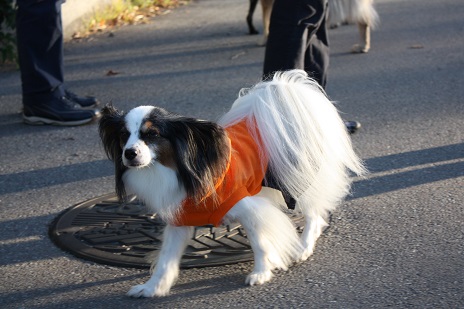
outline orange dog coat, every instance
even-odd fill
[[[222,182],[216,185],[216,197],[211,195],[205,198],[201,204],[196,204],[190,199],[184,200],[181,211],[175,223],[177,226],[195,226],[210,225],[219,226],[223,218],[226,214],[238,201],[247,196],[255,195],[261,191],[264,175],[263,168],[265,171],[266,166],[263,167],[260,159],[258,146],[249,132],[246,121],[243,121],[225,129],[230,140],[231,144],[231,153],[229,166],[223,178],[221,177]]]

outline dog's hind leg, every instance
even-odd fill
[[[193,227],[178,227],[170,225],[167,225],[164,231],[162,247],[159,254],[157,262],[150,278],[145,284],[137,285],[131,288],[127,294],[128,296],[135,297],[143,297],[164,296],[168,294],[174,282],[177,278],[179,271],[179,264],[188,240],[193,234]]]
[[[259,46],[265,46],[267,42],[267,39],[269,35],[269,29],[270,21],[273,5],[274,0],[261,0],[262,9],[263,27],[263,35],[261,39],[258,43]]]
[[[272,277],[272,269],[280,269],[287,270],[288,266],[296,260],[300,256],[303,249],[295,228],[291,220],[269,200],[261,197],[254,196],[252,197],[247,197],[238,202],[227,214],[227,219],[240,222],[245,230],[254,254],[254,267],[252,272],[248,276],[246,280],[246,284],[251,285],[259,285],[269,281]]]
[[[319,237],[325,228],[328,224],[327,223],[322,216],[318,215],[305,215],[305,227],[301,236],[301,241],[304,248],[303,255],[302,253],[301,260],[303,261],[307,260],[312,254],[315,246],[316,241]]]
[[[366,53],[369,51],[370,47],[370,26],[367,24],[362,22],[358,22],[358,27],[360,38],[360,43],[358,44],[353,45],[352,49],[350,50],[354,53]]]

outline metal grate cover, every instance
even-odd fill
[[[62,213],[50,224],[49,235],[56,245],[78,257],[109,265],[140,268],[148,268],[161,247],[162,239],[162,234],[165,224],[156,214],[146,214],[146,209],[143,205],[136,201],[124,204],[119,203],[115,194],[109,194],[75,205]],[[195,228],[195,233],[189,243],[181,261],[181,268],[216,266],[249,261],[253,259],[251,248],[244,229],[238,224],[216,227],[205,226]],[[302,217],[293,216],[292,218],[300,231],[303,223]]]

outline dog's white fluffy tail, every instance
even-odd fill
[[[348,132],[334,105],[329,101],[323,89],[301,69],[276,73],[272,81],[263,81],[249,89],[243,89],[229,112],[218,122],[226,128],[246,118],[250,128],[256,127],[255,140],[261,141],[261,155],[269,159],[269,170],[277,180],[279,186],[297,200],[296,207],[306,215],[313,217],[325,217],[330,210],[331,212],[349,192],[351,183],[349,170],[361,176],[365,171],[362,163],[353,150]]]

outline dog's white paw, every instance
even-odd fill
[[[132,287],[127,293],[127,296],[138,298],[143,297],[152,297],[155,295],[155,291],[153,287],[149,287],[145,284],[140,284],[142,285],[137,285]]]
[[[351,51],[353,53],[368,53],[369,49],[369,47],[368,46],[364,46],[360,44],[356,44],[352,46]]]
[[[261,47],[266,46],[267,40],[267,36],[263,36],[257,43],[257,45]]]
[[[303,253],[301,254],[300,261],[306,261],[313,253],[313,248],[311,247],[312,248],[308,248],[304,249]]]
[[[169,289],[154,288],[156,287],[153,286],[148,284],[140,284],[142,285],[137,285],[132,287],[127,293],[127,297],[128,296],[136,298],[140,298],[145,297],[145,298],[157,296],[165,296],[169,293]]]
[[[260,285],[265,283],[269,281],[272,277],[272,273],[269,269],[268,271],[258,272],[253,272],[249,275],[247,276],[246,280],[246,284],[251,286],[256,285]]]

